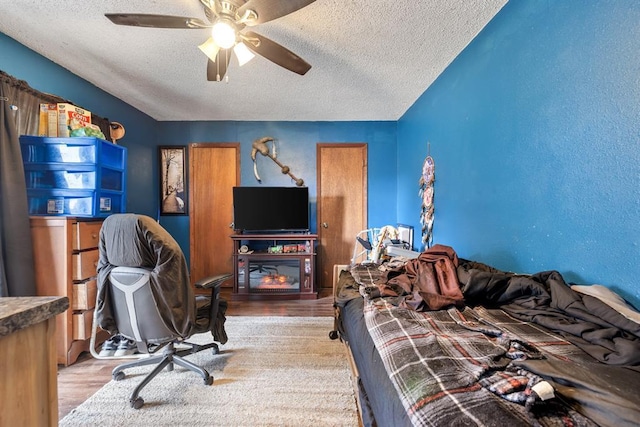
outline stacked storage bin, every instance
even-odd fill
[[[25,172],[29,210],[30,215],[70,216],[85,217],[105,217],[113,213],[124,213],[126,208],[126,175],[127,153],[126,148],[98,138],[85,137],[58,138],[30,136],[20,136],[20,143]]]

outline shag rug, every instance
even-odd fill
[[[199,375],[176,365],[173,372],[164,370],[143,389],[140,395],[145,401],[144,406],[137,410],[130,407],[129,396],[152,366],[129,369],[124,380],[110,382],[60,421],[59,426],[270,426],[358,426],[356,403],[345,346],[339,340],[331,341],[328,334],[333,328],[333,319],[329,317],[263,317],[229,316],[225,324],[228,342],[220,347],[220,354],[214,356],[209,349],[187,357],[207,370],[215,378],[212,386],[206,386]],[[211,339],[210,333],[191,337],[190,342],[204,343]]]

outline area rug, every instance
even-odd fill
[[[329,339],[329,333],[333,328],[333,319],[329,317],[263,317],[229,316],[225,325],[228,341],[214,357],[208,349],[187,358],[206,368],[214,378],[214,385],[206,386],[200,376],[176,365],[173,373],[165,370],[147,385],[140,394],[146,403],[138,410],[129,407],[129,396],[136,386],[151,368],[141,367],[129,370],[124,380],[110,382],[60,421],[59,426],[305,426],[358,426],[356,403],[345,346],[340,342]],[[210,339],[210,334],[193,336],[190,342],[203,343]]]

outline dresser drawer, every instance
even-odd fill
[[[72,318],[72,325],[73,331],[72,336],[74,340],[85,340],[91,338],[93,315],[95,310],[89,310],[85,311],[79,312],[74,312]]]
[[[73,275],[72,280],[77,281],[83,281],[96,276],[96,272],[99,256],[99,251],[97,249],[78,253],[72,255],[73,271]]]
[[[97,284],[96,280],[89,280],[82,283],[74,283],[73,286],[72,302],[71,307],[72,310],[88,310],[95,307],[97,292]]]
[[[84,250],[98,247],[100,230],[102,225],[102,221],[78,221],[73,228],[73,233],[72,240],[73,250]]]

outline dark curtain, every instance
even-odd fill
[[[25,82],[0,71],[0,297],[13,296],[31,296],[36,294],[33,254],[29,220],[25,178],[19,142],[19,135],[37,135],[39,123],[39,103],[73,103],[57,96],[40,92],[32,88]],[[92,114],[92,123],[97,124],[108,137],[109,127],[109,120]]]
[[[19,141],[19,127],[37,127],[37,120],[33,120],[29,111],[31,103],[36,105],[35,117],[38,117],[39,100],[32,101],[33,96],[21,91],[18,83],[3,74],[0,79],[0,296],[31,296],[36,294],[33,255],[29,221],[25,179]]]

